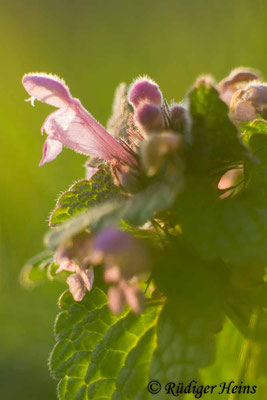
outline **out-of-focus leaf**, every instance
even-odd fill
[[[219,378],[224,377],[221,381],[230,382],[237,379],[237,362],[243,340],[243,336],[242,335],[229,319],[227,319],[224,324],[223,330],[216,336],[216,359],[214,363],[210,365],[206,368],[202,369],[200,373],[202,382],[209,384],[220,382]],[[219,398],[222,400],[229,400],[229,395],[227,392],[220,394]]]
[[[32,287],[48,279],[52,279],[52,278],[49,272],[49,268],[52,263],[53,265],[53,253],[50,251],[45,251],[40,253],[28,261],[23,268],[20,275],[20,281],[24,287]]]
[[[121,229],[130,233],[135,237],[141,239],[151,245],[157,247],[161,246],[160,245],[159,237],[155,230],[150,228],[140,228],[131,224],[124,220],[122,220],[120,224]]]
[[[89,181],[85,179],[75,183],[70,188],[70,189],[61,195],[58,200],[55,208],[50,217],[50,226],[56,226],[70,219],[70,218],[87,210],[88,208],[119,195],[119,190],[113,183],[110,172],[105,165],[100,165],[97,172],[92,177]]]
[[[229,109],[224,102],[220,99],[219,94],[215,88],[211,85],[202,80],[197,85],[189,94],[190,106],[190,112],[192,119],[193,149],[192,164],[198,163],[198,168],[205,167],[214,166],[221,162],[225,163],[230,162],[237,162],[243,159],[245,153],[245,149],[240,141],[239,134],[236,128],[230,120],[228,116]]]
[[[182,188],[182,184],[176,176],[169,179],[149,185],[146,189],[138,193],[127,201],[121,211],[120,218],[124,219],[134,225],[142,225],[149,220],[154,217],[156,212],[167,210],[171,207],[178,195]]]
[[[205,187],[205,182],[198,182],[195,180],[179,198],[178,211],[184,238],[188,244],[192,245],[203,259],[221,259],[236,264],[245,264],[253,262],[267,262],[267,212],[266,201],[260,202],[256,202],[250,201],[250,197],[245,193],[234,198],[218,199],[206,185]]]
[[[258,119],[250,122],[245,123],[241,125],[240,129],[241,129],[242,136],[242,140],[245,145],[250,146],[250,141],[252,137],[256,134],[260,134],[267,135],[267,121]]]
[[[137,316],[127,309],[117,316],[111,313],[108,307],[106,294],[96,287],[79,303],[75,302],[68,291],[61,296],[59,304],[62,311],[57,318],[55,330],[57,342],[51,355],[50,362],[51,373],[56,379],[60,380],[58,390],[60,400],[101,399],[126,400],[149,399],[146,388],[150,364],[155,345],[156,335],[156,324],[161,305],[155,303],[147,306],[143,314]]]
[[[245,166],[248,177],[247,189],[249,190],[250,194],[250,202],[254,203],[257,202],[266,207],[267,203],[266,198],[267,200],[267,122],[264,120],[256,120],[242,125],[241,130],[244,143],[248,146],[251,152],[256,158],[255,160],[247,161]]]

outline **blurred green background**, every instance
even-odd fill
[[[198,74],[211,72],[220,80],[234,67],[241,65],[257,68],[267,76],[267,4],[266,0],[104,0],[16,0],[12,1],[0,0],[0,47],[1,51],[0,70],[0,221],[0,314],[1,318],[0,341],[0,400],[29,400],[56,399],[55,384],[50,378],[47,366],[47,359],[53,344],[53,322],[57,311],[56,302],[62,286],[52,283],[27,291],[19,286],[18,276],[21,268],[27,259],[42,249],[42,238],[47,229],[47,219],[59,193],[84,175],[83,165],[85,158],[67,149],[52,163],[38,169],[43,140],[39,133],[41,124],[52,107],[38,103],[34,109],[23,100],[28,97],[21,84],[23,73],[39,71],[53,72],[64,78],[71,89],[73,95],[80,98],[84,106],[101,122],[105,123],[110,113],[113,94],[116,86],[121,81],[131,82],[132,78],[147,73],[159,83],[166,98],[180,100]]]

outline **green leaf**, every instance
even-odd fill
[[[257,119],[250,122],[243,123],[240,128],[242,135],[242,139],[244,144],[248,146],[250,146],[250,139],[256,134],[258,134],[267,135],[267,121],[259,119]]]
[[[88,210],[69,220],[60,226],[53,229],[46,235],[45,240],[46,246],[54,250],[62,243],[84,230],[88,228],[93,231],[101,229],[107,226],[119,224],[121,220],[125,220],[134,225],[142,225],[150,219],[154,217],[156,212],[162,211],[170,208],[174,202],[181,188],[180,182],[175,179],[170,179],[169,181],[152,184],[141,192],[128,199],[119,199],[116,201],[108,201],[98,206],[93,206]]]
[[[112,114],[107,122],[107,131],[113,136],[117,138],[122,138],[127,139],[128,135],[127,130],[129,128],[128,123],[130,112],[130,106],[128,102],[127,91],[127,87],[125,83],[120,83],[116,89],[113,102],[112,109]]]
[[[48,279],[52,279],[52,276],[50,274],[50,267],[53,263],[53,253],[50,251],[45,251],[40,253],[28,261],[23,268],[20,275],[20,281],[24,287],[32,287]]]
[[[267,216],[266,199],[262,203],[250,201],[250,197],[245,193],[233,199],[217,199],[202,182],[195,182],[191,187],[180,196],[179,203],[179,215],[184,238],[186,242],[195,248],[200,256],[205,260],[216,260],[221,259],[238,265],[259,262],[267,263]]]
[[[241,128],[242,133],[243,141],[249,148],[251,152],[256,158],[255,160],[247,160],[245,167],[245,170],[248,176],[248,180],[247,187],[250,193],[250,201],[253,203],[257,203],[266,208],[267,204],[266,200],[267,196],[267,122],[264,120],[255,120],[248,123],[243,124]]]
[[[215,355],[215,338],[214,331],[211,327],[212,319],[205,316],[205,311],[198,315],[192,315],[189,319],[185,309],[179,309],[179,304],[175,304],[167,303],[160,314],[157,331],[158,338],[157,347],[154,354],[150,374],[150,379],[158,381],[164,386],[169,382],[182,382],[187,385],[191,380],[199,381],[199,369],[206,367],[213,362]],[[166,400],[166,393],[162,390],[159,394],[152,397],[160,400]],[[213,318],[218,318],[215,314]]]
[[[89,208],[106,200],[119,195],[119,190],[113,183],[112,177],[110,172],[105,165],[100,165],[98,170],[89,181],[85,179],[75,183],[70,188],[70,189],[61,195],[58,200],[55,208],[50,217],[50,226],[56,226],[68,220],[72,217],[85,211]]]
[[[93,206],[87,211],[80,214],[79,215],[68,220],[61,225],[52,229],[52,230],[47,233],[44,240],[47,247],[54,250],[58,248],[60,244],[61,244],[88,228],[92,230],[103,224],[103,220],[108,220],[115,219],[120,210],[123,206],[124,202],[118,200],[117,202],[109,201],[103,203],[98,206]]]
[[[190,93],[189,97],[190,103],[190,112],[192,119],[193,149],[192,161],[198,168],[203,167],[215,166],[217,164],[223,162],[223,163],[238,162],[244,157],[245,151],[240,140],[238,131],[228,117],[228,108],[224,102],[220,99],[218,91],[210,84],[201,81]]]
[[[108,307],[106,295],[99,288],[95,288],[79,303],[75,302],[69,292],[65,292],[60,299],[61,312],[57,318],[55,329],[57,342],[50,357],[50,367],[52,375],[59,380],[58,393],[61,400],[97,400],[104,399],[123,400],[148,399],[148,394],[145,389],[156,338],[155,327],[161,305],[154,304],[148,305],[143,314],[137,316],[127,309],[119,315],[112,314]]]
[[[242,347],[243,337],[236,327],[232,323],[228,318],[224,323],[223,329],[216,337],[216,359],[214,363],[206,368],[201,370],[201,376],[202,380],[206,383],[217,383],[219,377],[223,377],[222,381],[229,382],[233,380],[239,381],[238,380],[240,377],[237,376],[237,360],[238,360],[241,347]],[[221,400],[229,400],[229,394],[224,393],[217,397]]]
[[[175,176],[164,181],[155,183],[150,185],[144,190],[138,193],[127,201],[121,211],[120,215],[120,219],[124,219],[134,225],[141,225],[143,224],[155,216],[156,213],[166,210],[170,208],[174,202],[178,194],[182,188],[180,181]]]

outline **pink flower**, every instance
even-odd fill
[[[134,313],[139,314],[142,312],[145,306],[145,298],[140,288],[136,285],[131,285],[128,281],[121,279],[117,285],[112,286],[108,289],[108,293],[109,305],[110,308],[114,314],[119,314],[122,310],[125,304],[127,304],[130,306]]]
[[[78,99],[72,97],[64,81],[53,75],[42,73],[33,73],[24,75],[22,82],[25,88],[30,95],[30,100],[33,106],[35,99],[53,106],[59,109],[47,117],[42,127],[41,132],[45,131],[48,135],[43,148],[43,155],[40,166],[55,159],[62,150],[63,145],[83,154],[101,158],[106,161],[116,160],[128,164],[135,164],[135,159],[128,149],[118,142],[85,110]]]
[[[54,261],[59,266],[56,272],[58,274],[64,271],[71,273],[67,279],[67,284],[69,285],[69,289],[75,301],[81,301],[85,295],[87,290],[90,291],[92,288],[94,280],[94,272],[93,267],[88,267],[88,257],[90,250],[90,246],[91,238],[89,234],[83,233],[75,238],[71,241],[62,245],[57,251],[55,255]]]

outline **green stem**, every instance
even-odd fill
[[[249,330],[251,334],[248,338],[244,339],[241,348],[238,361],[237,371],[237,375],[236,380],[237,384],[244,380],[246,377],[248,367],[253,349],[253,345],[254,343],[252,338],[258,324],[259,316],[259,310],[254,310],[254,311],[251,316],[249,324]],[[229,395],[229,400],[237,400],[240,398],[239,393],[233,393]]]

